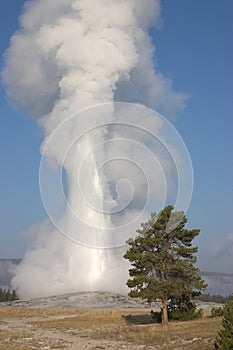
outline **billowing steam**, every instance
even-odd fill
[[[171,83],[154,68],[154,48],[148,32],[150,27],[160,23],[160,0],[34,0],[26,3],[20,21],[20,29],[12,36],[9,49],[6,53],[6,63],[2,75],[8,97],[14,105],[35,118],[46,136],[41,151],[43,155],[41,171],[41,192],[51,220],[33,226],[28,232],[33,242],[33,246],[16,270],[12,285],[21,297],[35,297],[84,290],[112,290],[123,292],[127,275],[126,262],[122,262],[123,244],[127,237],[132,236],[151,208],[145,208],[145,203],[153,203],[152,207],[160,209],[167,197],[167,191],[174,194],[174,172],[179,158],[174,147],[161,147],[161,134],[165,123],[159,116],[139,106],[135,107],[131,104],[113,103],[119,101],[143,103],[171,116],[184,107],[185,95],[172,92]],[[66,186],[65,201],[49,174],[60,167],[64,169]],[[47,194],[53,192],[54,200]],[[156,140],[149,133],[157,134]],[[64,206],[62,214],[59,209]]]

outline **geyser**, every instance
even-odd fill
[[[174,200],[178,192],[176,185],[178,181],[177,168],[183,166],[177,152],[184,146],[170,124],[151,110],[126,103],[114,103],[119,101],[143,103],[171,116],[184,107],[185,95],[171,91],[171,82],[154,69],[154,50],[148,29],[160,22],[160,0],[152,0],[35,0],[26,2],[20,20],[20,28],[12,37],[6,56],[5,66],[2,75],[8,96],[12,103],[31,116],[35,117],[45,136],[41,149],[42,157],[40,179],[42,197],[50,219],[32,226],[29,231],[34,246],[25,254],[23,261],[16,269],[12,284],[19,296],[25,298],[51,295],[82,290],[104,290],[122,292],[126,290],[127,264],[122,258],[125,240],[135,232],[151,210],[160,210],[168,198]],[[67,189],[64,194],[61,185],[60,167],[64,169]],[[185,150],[181,158],[185,160],[189,180],[192,172]],[[177,142],[165,146],[162,135],[167,135]],[[188,202],[189,192],[186,190],[186,203],[178,203],[183,210]]]

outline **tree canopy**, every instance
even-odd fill
[[[217,341],[215,344],[215,348],[221,350],[229,350],[233,349],[233,296],[232,294],[229,303],[224,306],[223,311],[222,328],[219,332],[218,336]]]
[[[128,293],[132,297],[141,297],[149,301],[153,301],[158,298],[162,300],[163,323],[167,324],[168,320],[167,303],[170,298],[177,297],[186,294],[190,296],[194,289],[198,292],[207,286],[198,274],[199,269],[194,266],[196,259],[195,253],[197,253],[198,248],[192,246],[192,241],[199,234],[200,230],[196,229],[189,230],[185,228],[187,219],[183,212],[174,212],[172,206],[167,206],[157,215],[153,212],[149,221],[141,224],[141,229],[137,230],[138,236],[134,239],[129,239],[126,243],[130,246],[123,258],[130,260],[132,267],[129,271],[130,278],[127,283],[128,287],[132,290]]]

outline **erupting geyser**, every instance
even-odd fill
[[[150,210],[144,205],[154,200],[154,209],[160,209],[166,198],[166,192],[172,189],[174,163],[170,154],[151,139],[148,128],[159,136],[163,126],[162,119],[142,107],[113,102],[121,101],[143,103],[171,116],[184,107],[185,96],[172,91],[170,82],[154,69],[153,58],[154,50],[148,29],[160,22],[160,0],[36,0],[26,2],[20,21],[20,28],[12,37],[6,56],[6,62],[2,75],[8,96],[13,104],[35,118],[46,136],[41,149],[43,155],[41,175],[42,195],[52,222],[48,220],[34,226],[29,230],[35,244],[26,254],[22,262],[16,269],[12,284],[20,297],[33,297],[85,290],[95,290],[124,291],[127,277],[127,263],[122,261],[123,244],[127,237],[132,236]],[[65,192],[66,206],[58,219],[52,211],[50,197],[45,193],[55,186],[48,173],[59,167],[65,169],[68,188]],[[53,206],[59,206],[59,199],[64,204],[55,194]]]

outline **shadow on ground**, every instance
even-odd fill
[[[122,317],[126,322],[127,324],[138,325],[144,325],[148,324],[159,323],[157,320],[153,319],[151,314],[146,314],[134,315],[128,314],[130,315],[122,315]]]

